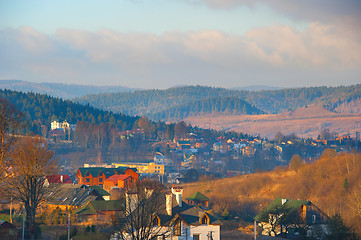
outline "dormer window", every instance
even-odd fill
[[[208,225],[209,223],[209,219],[207,215],[204,215],[201,220],[201,224],[204,225]]]
[[[173,233],[174,236],[181,236],[181,221],[178,219],[177,219],[174,224]]]
[[[159,226],[160,225],[160,221],[157,215],[153,220],[153,226]]]

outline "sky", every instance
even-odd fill
[[[260,85],[265,86],[288,87],[333,86],[361,84],[361,0],[164,0],[64,0],[60,1],[38,0],[0,0],[0,80],[14,79],[35,82],[47,82],[90,85],[111,85],[150,89],[165,89],[170,87],[186,85],[199,85],[228,88]]]

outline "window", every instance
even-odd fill
[[[206,215],[204,215],[201,221],[201,222],[203,225],[207,225],[208,223],[208,219]]]
[[[103,182],[103,178],[99,178],[99,182]]]
[[[181,222],[178,218],[175,223],[173,228],[173,232],[174,236],[181,236]]]
[[[90,182],[90,178],[86,178],[86,182],[89,183]]]
[[[316,215],[312,215],[312,223],[316,223]]]
[[[90,176],[90,173],[88,172],[87,171],[86,176]]]
[[[200,234],[193,234],[193,240],[200,240]]]
[[[213,240],[213,231],[209,231],[211,232],[208,232],[207,236],[208,238],[208,240]]]
[[[157,216],[153,219],[153,226],[159,226],[159,220]]]

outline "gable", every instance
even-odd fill
[[[80,171],[81,177],[85,177],[87,174],[88,173],[93,177],[97,177],[100,175],[104,175],[107,177],[109,177],[115,174],[114,168],[96,167],[83,167],[78,169],[79,173]]]

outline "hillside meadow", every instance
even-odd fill
[[[361,119],[359,114],[348,114],[332,112],[320,106],[310,106],[306,108],[302,108],[292,111],[276,114],[251,115],[211,114],[206,114],[188,117],[182,120],[191,125],[219,130],[226,130],[247,133],[247,134],[269,138],[274,138],[277,133],[280,132],[285,135],[295,134],[296,136],[304,138],[317,138],[318,135],[322,130],[327,129],[340,135],[351,134],[351,137],[355,137],[355,132],[360,131],[361,123]]]
[[[321,157],[311,164],[294,167],[293,169],[285,168],[280,168],[270,172],[266,172],[221,179],[214,179],[210,177],[204,177],[201,181],[191,184],[185,185],[184,198],[186,198],[194,192],[199,191],[205,194],[211,199],[210,203],[213,209],[219,214],[229,218],[235,217],[247,221],[253,221],[253,217],[257,214],[273,200],[277,197],[292,199],[310,200],[324,212],[330,216],[340,213],[346,224],[361,236],[361,153],[336,153],[334,150],[326,149]]]

